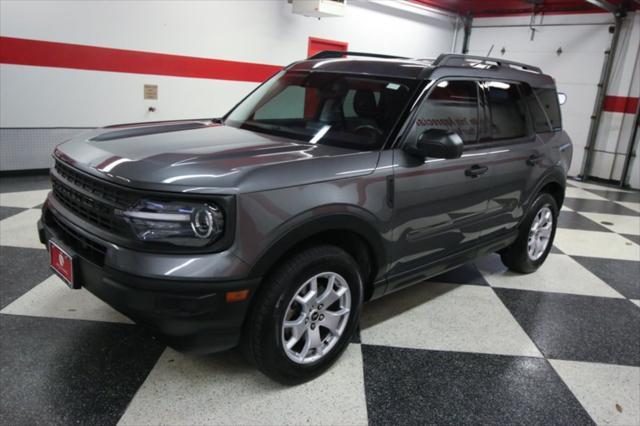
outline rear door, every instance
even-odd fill
[[[436,82],[417,110],[406,139],[415,138],[425,130],[432,128],[454,131],[461,136],[465,144],[465,153],[458,159],[414,158],[400,148],[394,149],[394,174],[393,263],[389,271],[389,290],[420,280],[427,266],[465,251],[472,251],[483,229],[481,223],[485,220],[490,190],[490,171],[485,161],[486,151],[475,149],[478,142],[479,102],[479,89],[477,81],[469,80],[450,79]]]
[[[545,169],[550,167],[545,152],[545,145],[536,135],[530,111],[534,112],[534,120],[546,121],[544,113],[540,113],[539,107],[528,86],[520,83],[505,81],[486,81],[480,84],[485,102],[484,109],[488,126],[486,135],[480,140],[478,148],[484,148],[488,153],[487,158],[491,168],[491,198],[488,205],[486,229],[482,236],[483,241],[496,238],[515,228],[526,212],[526,205]]]

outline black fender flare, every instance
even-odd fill
[[[344,230],[356,233],[360,237],[370,246],[373,252],[374,260],[380,271],[385,267],[387,259],[385,246],[381,232],[365,219],[353,214],[341,212],[324,216],[311,218],[289,227],[280,238],[266,248],[259,256],[250,271],[249,278],[264,276],[274,264],[278,262],[284,254],[300,243],[323,232]]]
[[[526,209],[528,209],[542,189],[547,185],[553,183],[560,185],[563,189],[563,200],[564,198],[564,190],[566,190],[566,175],[563,168],[556,166],[551,170],[541,177],[535,187],[526,203]],[[562,205],[558,205],[558,209],[560,209]]]

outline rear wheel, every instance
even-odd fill
[[[520,228],[518,237],[514,243],[501,252],[501,259],[506,266],[515,271],[523,273],[530,273],[535,271],[545,260],[552,246],[557,224],[558,209],[554,198],[549,193],[542,193],[536,198]]]
[[[309,248],[289,259],[265,280],[248,320],[243,339],[244,354],[263,372],[281,383],[294,384],[309,380],[324,372],[337,359],[348,344],[358,322],[362,296],[362,282],[358,265],[348,253],[337,247],[329,245]]]

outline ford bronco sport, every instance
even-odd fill
[[[51,267],[71,288],[85,288],[138,323],[150,327],[170,345],[181,350],[204,353],[240,347],[250,361],[273,379],[292,384],[317,376],[339,357],[357,328],[362,303],[455,268],[487,253],[498,252],[506,266],[523,274],[536,271],[551,249],[573,147],[562,126],[554,80],[535,67],[500,59],[444,54],[434,60],[419,60],[360,53],[325,52],[290,65],[260,86],[220,119],[188,120],[109,126],[78,137],[55,148],[51,191],[44,205],[38,233],[50,252]]]

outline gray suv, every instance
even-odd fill
[[[78,137],[55,148],[51,191],[43,207],[38,234],[50,253],[51,268],[72,288],[85,288],[138,323],[149,327],[170,345],[184,351],[207,353],[239,346],[248,359],[267,375],[281,382],[296,383],[318,376],[340,356],[357,328],[362,303],[435,276],[488,253],[498,252],[508,267],[523,274],[537,270],[551,249],[573,147],[562,126],[554,80],[535,67],[499,59],[448,54],[429,61],[351,52],[323,52],[304,61],[293,63],[265,82],[221,118],[109,126]]]

